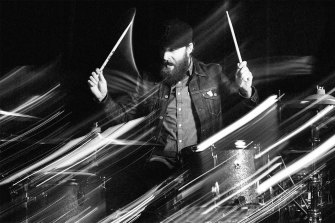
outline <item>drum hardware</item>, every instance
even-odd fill
[[[308,207],[308,203],[301,195],[300,197],[303,204],[302,205],[296,204],[299,208],[302,208],[301,209],[307,216],[307,211],[305,211],[302,207],[303,206],[307,208]],[[309,174],[308,172],[300,171],[304,175],[303,177],[299,179],[299,176],[298,179],[299,181],[304,180],[304,176],[305,177]],[[295,183],[296,184],[293,179],[292,176],[289,176],[290,181],[294,187]],[[286,169],[286,165],[283,158],[282,159],[282,155],[281,158],[282,163]],[[280,189],[285,189],[283,188],[282,188],[279,184]],[[295,200],[293,201],[296,203],[298,203]]]
[[[13,217],[19,221],[30,222],[40,221],[45,222],[53,221],[57,218],[60,221],[72,219],[77,219],[81,218],[81,222],[91,222],[97,220],[105,215],[105,196],[104,191],[105,183],[104,179],[90,173],[70,172],[46,172],[42,173],[37,173],[33,174],[23,182],[16,184],[10,188],[12,203],[17,216]],[[44,181],[46,182],[40,185],[40,181]],[[49,180],[45,180],[46,176]]]
[[[309,223],[320,223],[322,220],[321,213],[321,209],[323,205],[322,202],[322,185],[319,172],[317,172],[311,177],[308,183],[308,200],[310,204],[310,207],[308,211],[308,219]],[[317,147],[320,143],[319,127],[313,123],[311,131],[311,138],[312,150]],[[327,96],[325,95],[325,91],[323,87],[321,87],[317,86],[317,93],[316,95],[312,95],[306,98],[306,100],[318,100],[321,98],[325,97],[331,100],[332,96]],[[315,170],[315,163],[313,163],[312,166],[313,170]],[[318,109],[315,111],[318,112]]]
[[[312,109],[318,109],[318,110],[323,107],[329,105],[335,105],[335,97],[331,96],[332,95],[325,94],[325,92],[323,88],[318,86],[317,89],[317,94],[315,94],[308,96],[302,100],[297,100],[289,102],[287,105],[290,108],[295,108],[299,109],[303,108]]]
[[[265,218],[266,218],[275,213],[278,209],[282,209],[286,206],[290,204],[292,200],[302,196],[306,194],[308,189],[307,187],[310,176],[311,177],[317,172],[319,172],[326,167],[323,165],[310,173],[304,178],[292,186],[285,190],[285,193],[281,193],[275,194],[275,197],[273,199],[266,201],[266,203],[262,205],[254,212],[252,216],[245,221],[241,221],[246,223],[259,222]],[[277,222],[289,223],[291,219],[292,221],[293,222],[297,222],[296,219],[288,218],[290,219],[278,219],[281,220]],[[308,207],[307,209],[307,213],[306,218],[308,215]]]
[[[216,204],[216,200],[219,199],[220,195],[220,191],[218,182],[216,181],[214,184],[214,186],[212,186],[211,191],[213,195],[215,204]],[[215,168],[218,164],[218,159],[217,155],[214,151],[215,147],[216,148],[214,144],[210,147],[210,148],[213,160],[213,168]]]
[[[218,164],[218,159],[217,155],[214,151],[216,147],[215,147],[214,143],[210,148],[213,160],[213,163],[214,167],[213,165],[214,169]]]
[[[213,196],[214,204],[216,206],[217,206],[217,202],[220,197],[220,190],[218,182],[215,182],[214,186],[212,186],[211,192]]]
[[[281,92],[282,91],[278,90],[278,103],[277,101],[278,105],[278,120],[280,124],[282,120],[282,111],[283,107],[282,98],[285,94],[281,94]]]
[[[317,223],[322,221],[321,213],[321,209],[323,205],[322,196],[322,185],[321,180],[318,173],[315,173],[310,179],[308,183],[308,203],[310,204],[310,208],[308,212],[309,216],[309,219],[308,219],[310,223]]]
[[[102,138],[101,133],[101,127],[99,127],[98,122],[95,122],[93,125],[92,130],[91,128],[92,139],[95,138]],[[95,149],[94,152],[92,163],[92,168],[96,170],[97,170],[98,166],[99,166],[98,162],[98,158],[97,149]]]
[[[299,204],[299,201],[298,203],[297,198],[293,199],[292,201],[304,215],[305,221],[307,218],[308,212],[307,207],[308,209],[308,201],[307,204],[305,200],[302,196],[303,194],[299,196],[303,204]],[[285,188],[279,183],[276,186],[282,191],[280,192],[285,192]],[[289,205],[289,210],[290,216],[292,216],[294,215],[292,211],[293,208]],[[295,186],[295,184],[291,178],[293,186]],[[282,193],[279,193],[275,196],[278,196]],[[269,177],[271,178],[270,174]],[[272,196],[271,200],[273,198]],[[279,211],[280,213],[280,208]]]
[[[304,191],[307,191],[307,184],[308,178],[306,177],[302,179],[296,184],[293,179],[289,176],[289,182],[284,181],[276,184],[268,189],[267,198],[268,202],[265,202],[266,193],[261,194],[259,198],[260,198],[260,203],[261,207],[268,206],[270,202],[273,207],[271,209],[272,214],[278,210],[278,222],[284,222],[282,223],[292,222],[296,222],[302,220],[307,220],[309,206],[302,195],[306,195],[306,192],[302,193],[298,196],[294,197],[288,204],[284,205],[276,205],[277,201],[276,200],[281,196],[286,196],[287,192],[291,190],[291,188],[298,188],[299,183],[301,187],[305,188]],[[283,167],[286,168],[285,162],[281,156],[280,157],[281,161],[280,162]],[[272,176],[269,174],[266,176],[270,179]],[[270,161],[268,158],[268,162]]]
[[[310,176],[309,180],[306,182],[307,186],[307,192],[308,196],[307,201],[308,211],[308,223],[318,223],[322,222],[321,214],[322,214],[323,203],[322,198],[323,200],[322,178],[322,173],[318,171],[315,172],[316,167],[314,162],[311,166],[314,175]],[[312,95],[308,96],[302,100],[292,102],[287,104],[287,106],[293,108],[311,110],[317,114],[325,107],[331,105],[335,106],[335,97],[332,96],[326,93],[324,88],[320,86],[316,86],[317,93]],[[310,137],[311,143],[311,149],[308,151],[300,151],[303,152],[309,152],[314,150],[320,143],[320,129],[327,125],[322,123],[320,124],[312,124],[311,127]],[[296,152],[298,151],[290,151],[290,153]],[[331,122],[328,119],[327,123]]]

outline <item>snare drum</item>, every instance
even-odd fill
[[[12,199],[12,203],[16,204],[16,209],[21,219],[27,222],[63,222],[68,221],[72,222],[76,221],[85,222],[96,222],[104,217],[106,213],[104,180],[92,173],[74,172],[40,172],[32,175],[23,183],[17,184],[13,186],[11,191]]]
[[[259,145],[250,141],[236,140],[234,143],[228,146],[218,148],[214,147],[209,148],[201,152],[192,152],[188,151],[184,158],[189,174],[188,182],[195,182],[193,183],[201,182],[201,193],[205,194],[212,193],[214,197],[219,195],[223,198],[237,191],[252,181],[246,179],[255,173],[255,168],[254,155],[259,149]],[[243,203],[256,203],[257,200],[255,190],[257,185],[253,184],[246,189],[236,195],[229,200],[228,204],[235,204],[236,202]],[[228,191],[230,191],[226,194],[221,194]]]

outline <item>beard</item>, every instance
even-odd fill
[[[167,84],[168,86],[172,86],[176,84],[177,82],[182,80],[186,75],[186,73],[189,67],[189,58],[185,51],[185,54],[182,60],[174,64],[173,64],[169,62],[165,62],[161,67],[160,71],[160,75],[163,80],[163,83]],[[171,70],[166,66],[168,65],[172,65],[175,67]]]

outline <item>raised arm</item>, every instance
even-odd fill
[[[253,76],[248,67],[247,68],[247,63],[248,62],[244,61],[240,63],[238,63],[238,68],[235,75],[235,82],[239,88],[239,91],[242,96],[246,98],[250,98],[252,95],[252,84]]]

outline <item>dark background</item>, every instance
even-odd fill
[[[59,69],[30,87],[17,91],[15,95],[0,97],[0,109],[9,110],[17,105],[32,93],[44,93],[50,83],[59,81],[66,96],[62,100],[70,114],[69,119],[77,124],[98,112],[88,88],[87,80],[92,70],[101,65],[129,22],[129,10],[136,7],[136,13],[133,29],[133,46],[135,62],[140,72],[149,69],[155,57],[154,43],[157,39],[156,31],[159,24],[167,18],[178,17],[190,23],[194,29],[195,56],[203,61],[221,63],[228,75],[233,73],[238,61],[225,13],[227,9],[231,16],[243,59],[248,61],[248,65],[254,76],[254,82],[259,92],[261,100],[272,94],[285,93],[283,100],[298,99],[315,93],[315,85],[323,85],[328,92],[334,88],[335,50],[333,35],[335,28],[334,2],[330,0],[309,0],[281,1],[277,0],[261,1],[230,1],[170,0],[148,1],[113,0],[105,1],[99,0],[31,1],[0,1],[0,77],[9,74],[15,68],[26,65],[38,69],[58,60]],[[288,58],[311,58],[301,63],[296,70],[292,69],[296,64]],[[120,61],[118,50],[110,61]],[[278,68],[274,75],[274,65]],[[32,71],[29,78],[35,75]]]
[[[335,87],[334,71],[335,67],[335,44],[333,38],[335,27],[334,2],[330,0],[278,0],[260,1],[256,0],[242,1],[159,0],[155,1],[139,0],[135,1],[125,0],[93,0],[35,1],[13,0],[15,1],[0,1],[0,77],[9,74],[16,68],[22,66],[30,66],[33,71],[57,61],[58,69],[51,71],[37,82],[21,90],[17,90],[15,94],[0,98],[0,109],[7,110],[19,105],[28,95],[45,93],[51,83],[60,82],[65,95],[61,103],[65,104],[69,120],[75,124],[80,123],[98,112],[88,88],[87,80],[90,74],[96,67],[100,67],[130,21],[129,10],[136,7],[136,14],[133,27],[133,49],[136,66],[140,72],[149,69],[155,58],[154,44],[157,39],[156,31],[159,24],[167,18],[179,17],[191,24],[194,29],[195,56],[203,61],[221,63],[228,75],[233,74],[238,60],[225,13],[228,9],[232,20],[242,57],[246,61],[254,76],[254,82],[259,92],[261,100],[279,91],[286,94],[283,100],[300,99],[308,95],[315,94],[315,85],[323,85],[328,92]],[[297,69],[293,69],[297,62],[292,62],[289,58],[312,58],[299,64]],[[121,61],[120,52],[116,51],[110,62]],[[90,127],[94,120],[90,119],[84,123]],[[46,113],[55,111],[55,107],[51,106]],[[29,78],[37,74],[31,71]],[[12,133],[10,128],[5,134]],[[118,50],[122,50],[121,45]],[[19,85],[21,80],[17,80]]]
[[[19,91],[9,97],[0,97],[0,109],[10,110],[30,95],[37,92],[41,94],[45,92],[49,84],[59,81],[65,94],[62,102],[70,114],[67,118],[76,124],[98,112],[88,88],[87,80],[92,70],[101,65],[129,22],[129,10],[136,7],[136,13],[133,29],[133,46],[135,62],[139,71],[148,70],[155,58],[154,44],[157,39],[156,31],[159,24],[167,18],[179,17],[191,24],[194,29],[195,56],[203,61],[221,63],[228,75],[233,73],[238,61],[230,31],[227,22],[225,11],[229,11],[241,51],[242,58],[248,61],[248,65],[254,76],[254,82],[259,92],[261,100],[272,94],[285,93],[283,100],[298,99],[315,93],[315,85],[323,85],[328,92],[334,88],[335,50],[333,35],[335,28],[334,2],[325,0],[309,0],[281,1],[277,0],[261,1],[254,0],[244,1],[191,0],[127,1],[116,0],[104,1],[100,0],[32,1],[0,1],[0,76],[8,75],[15,68],[26,65],[38,69],[56,61],[59,68],[36,84]],[[297,65],[288,58],[311,58],[301,63],[296,70],[291,68]],[[110,62],[120,60],[120,52],[116,51]],[[93,119],[84,123],[91,127]],[[50,111],[54,112],[54,107],[50,106]],[[35,75],[32,71],[29,78]]]
[[[144,68],[148,65],[151,51],[150,43],[154,40],[154,32],[158,23],[168,17],[178,17],[185,20],[195,27],[215,13],[226,1],[198,1],[194,0],[182,1],[170,1],[166,0],[154,1],[118,1],[114,0],[108,1],[95,0],[87,1],[72,0],[62,1],[19,1],[1,1],[0,6],[0,41],[1,52],[0,65],[0,74],[4,75],[16,66],[25,65],[41,66],[48,63],[61,55],[67,71],[80,69],[82,80],[78,76],[70,81],[82,81],[86,79],[92,69],[101,65],[121,34],[127,23],[125,17],[127,10],[133,7],[137,9],[134,25],[133,42],[136,63],[139,68]],[[284,81],[276,83],[275,90],[272,83],[263,83],[266,87],[264,96],[275,92],[280,88],[289,93],[290,89],[302,90],[296,82],[307,81],[307,87],[328,76],[334,70],[334,42],[332,37],[334,29],[333,1],[319,0],[304,0],[286,1],[282,0],[258,1],[233,1],[228,4],[227,10],[237,8],[236,15],[238,19],[233,21],[236,35],[240,43],[248,42],[241,50],[242,58],[248,61],[261,58],[265,61],[269,58],[276,56],[314,56],[316,59],[312,77],[307,80],[294,79],[288,83]],[[235,51],[229,30],[227,27],[206,45],[206,51],[202,50],[196,51],[196,55],[207,62],[223,62],[227,55],[235,55]],[[201,33],[196,33],[195,41],[197,45],[207,38],[202,38]],[[222,19],[222,27],[227,17],[223,15],[214,18]],[[229,62],[236,64],[237,60],[236,56]],[[77,75],[72,72],[73,77]]]

